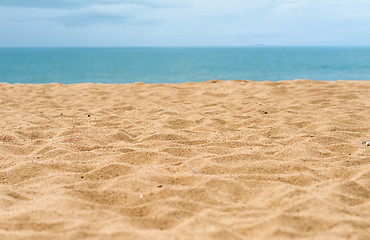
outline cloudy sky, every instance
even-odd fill
[[[272,45],[370,45],[370,0],[365,0],[0,0],[0,47],[42,47],[65,46],[219,46],[249,46],[257,44]]]

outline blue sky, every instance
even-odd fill
[[[300,45],[328,45],[332,46],[345,45],[357,46],[370,45],[370,0],[364,0],[184,0],[0,0],[0,47],[13,47],[96,46],[252,46],[256,44],[293,46]]]

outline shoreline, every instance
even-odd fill
[[[218,79],[209,79],[211,80],[200,81],[198,82],[194,81],[182,82],[178,82],[170,83],[172,82],[158,83],[152,83],[137,81],[139,82],[121,83],[112,83],[94,82],[90,82],[68,83],[51,82],[47,83],[18,83],[0,82],[0,85],[7,85],[5,84],[14,85],[67,85],[65,86],[72,85],[90,84],[105,85],[119,85],[140,84],[155,85],[178,84],[178,85],[185,84],[203,83],[214,82],[235,82],[258,83],[280,83],[299,82],[303,81],[314,82],[322,82],[326,83],[337,82],[366,82],[370,81],[370,79],[368,80],[345,80],[341,79],[335,80],[323,80],[301,79],[282,80],[272,81],[268,80],[260,81],[237,79],[224,80]]]

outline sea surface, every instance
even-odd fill
[[[130,83],[134,82],[161,83],[195,82],[216,79],[226,80],[235,79],[241,79],[257,81],[267,80],[271,81],[299,79],[328,80],[370,80],[370,47],[267,47],[219,48],[148,48],[0,48],[0,82],[17,83],[47,83],[54,82],[71,84],[87,82],[98,83]]]

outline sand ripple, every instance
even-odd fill
[[[370,81],[317,82],[305,80],[287,82],[209,81],[200,83],[170,84],[146,84],[140,83],[120,85],[86,84],[63,85],[57,84],[40,85],[0,84],[0,239],[220,239],[269,239],[273,238],[366,239],[370,236],[370,148],[362,144],[370,135]]]

